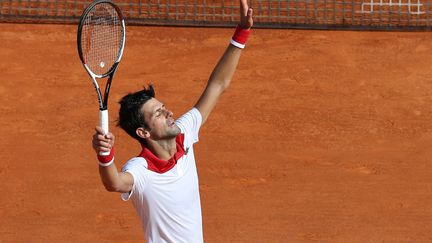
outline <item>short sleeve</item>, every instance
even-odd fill
[[[198,109],[194,107],[189,111],[176,120],[176,124],[180,127],[181,131],[188,136],[191,136],[192,140],[193,144],[194,143],[198,142],[198,138],[199,130],[201,126],[202,122],[202,118],[201,114]]]
[[[147,163],[144,158],[140,157],[135,157],[127,162],[122,168],[122,172],[125,172],[131,174],[133,178],[133,185],[132,190],[128,193],[121,193],[121,199],[124,201],[128,201],[131,197],[134,194],[138,193],[143,190],[146,183],[146,177]]]

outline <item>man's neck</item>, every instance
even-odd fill
[[[154,155],[160,159],[164,160],[168,160],[172,158],[177,151],[176,144],[176,138],[171,138],[173,139],[161,140],[147,140],[147,144],[146,146]]]

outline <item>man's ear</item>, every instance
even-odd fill
[[[150,135],[149,131],[141,127],[140,127],[136,129],[136,134],[140,137],[144,139],[149,138],[150,136]]]

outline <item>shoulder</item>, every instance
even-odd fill
[[[199,132],[202,122],[202,117],[200,111],[196,108],[194,107],[186,113],[176,120],[176,125],[180,128],[181,132],[185,134],[185,139],[189,142],[194,143],[198,141],[198,136]]]
[[[131,170],[140,168],[144,168],[147,169],[148,165],[146,160],[142,157],[136,157],[132,158],[123,165],[122,171],[125,172]]]
[[[125,163],[122,169],[122,173],[127,173],[131,175],[133,179],[133,183],[132,190],[129,192],[120,194],[123,201],[128,201],[131,197],[131,196],[135,194],[136,195],[140,193],[140,191],[142,191],[146,184],[147,178],[147,162],[144,158],[140,157],[134,157]]]
[[[182,132],[191,128],[198,128],[201,126],[202,120],[202,116],[198,109],[194,107],[193,108],[184,114],[176,120],[176,124],[181,128]]]
[[[148,172],[149,170],[147,169],[148,165],[146,160],[144,158],[140,157],[135,157],[131,159],[123,166],[122,171],[124,173],[128,173],[132,175],[133,179],[133,190],[131,191],[137,191],[135,190],[141,191],[147,183],[148,179]],[[130,196],[131,192],[129,195]]]

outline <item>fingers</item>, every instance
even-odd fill
[[[251,8],[248,9],[247,18],[247,24],[249,30],[252,27],[253,23],[253,9]]]
[[[96,132],[101,134],[105,134],[104,130],[99,126],[96,126],[95,129]]]
[[[249,29],[252,27],[253,23],[253,9],[248,6],[247,0],[240,0],[240,25],[241,25],[243,29]]]
[[[113,139],[115,138],[114,135],[110,132],[106,134],[105,133],[103,129],[99,126],[96,126],[95,128],[96,134],[94,135],[98,134],[96,135],[100,135],[107,139]]]
[[[93,148],[97,153],[102,152],[108,152],[112,149],[114,145],[115,137],[112,133],[104,134],[104,130],[100,127],[96,127],[95,130],[96,131],[92,139],[92,146]]]
[[[104,148],[109,150],[113,147],[111,143],[109,141],[97,140],[93,139],[92,144],[94,148]]]
[[[249,9],[248,5],[247,0],[240,0],[240,13],[242,16],[246,16],[247,14],[248,9]]]
[[[102,152],[109,152],[112,148],[112,147],[109,143],[103,142],[93,142],[93,148],[97,153]]]

